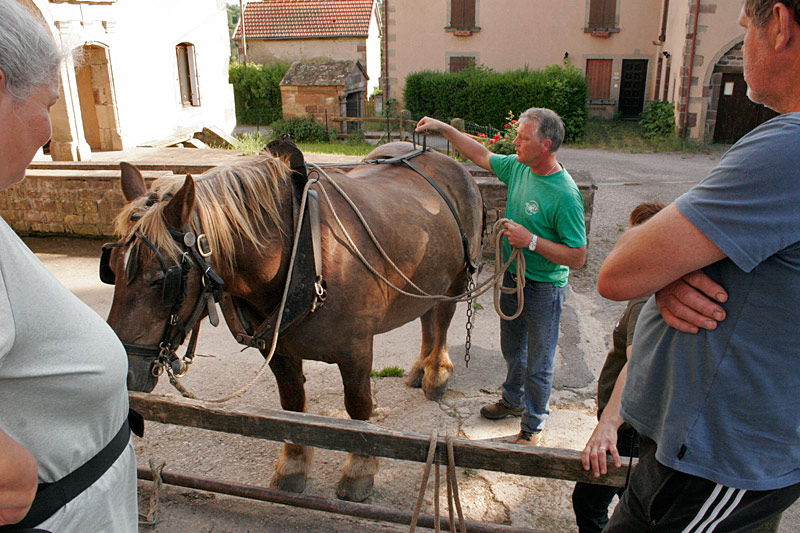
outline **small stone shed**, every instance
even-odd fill
[[[280,83],[283,113],[283,118],[288,119],[313,114],[320,122],[333,117],[362,117],[364,113],[364,104],[366,96],[368,76],[359,60],[312,60],[294,62]]]

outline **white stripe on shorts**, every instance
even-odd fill
[[[712,533],[718,525],[721,522],[727,517],[740,502],[747,490],[740,489],[736,489],[717,484],[692,521],[681,533]]]

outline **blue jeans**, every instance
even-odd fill
[[[549,412],[549,401],[552,385],[555,352],[558,340],[561,312],[568,287],[557,287],[551,283],[526,280],[523,310],[519,317],[511,321],[501,320],[501,349],[507,364],[507,376],[502,388],[502,400],[512,408],[523,407],[521,430],[533,433],[541,432]],[[504,314],[511,315],[517,310],[517,294],[502,294],[500,301],[500,307]],[[503,283],[507,287],[517,287],[510,273],[506,272]]]

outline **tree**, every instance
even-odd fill
[[[233,35],[241,15],[240,6],[228,4],[227,9],[230,44],[231,60],[238,60],[238,47],[233,39]]]

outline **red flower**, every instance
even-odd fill
[[[479,132],[478,137],[485,138],[487,137],[486,134],[482,133],[480,133]]]
[[[493,140],[496,141],[500,140],[500,138],[499,134],[498,134],[494,136]]]

